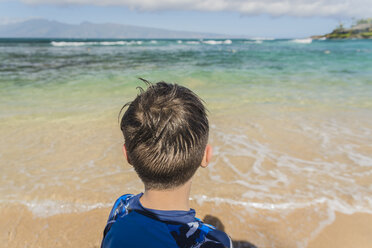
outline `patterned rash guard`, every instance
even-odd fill
[[[232,247],[232,242],[227,234],[216,229],[212,226],[204,223],[199,219],[195,217],[195,210],[185,211],[168,211],[148,209],[142,206],[139,200],[143,193],[136,195],[128,194],[120,197],[115,203],[109,216],[107,224],[104,230],[104,235],[101,246],[103,248],[132,247],[171,248],[228,248]]]

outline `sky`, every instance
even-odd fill
[[[160,28],[173,30],[205,32],[250,37],[283,38],[299,38],[328,33],[341,23],[350,25],[352,18],[359,18],[372,17],[372,0],[286,0],[282,1],[274,0],[89,0],[22,0],[8,1],[0,0],[0,24],[4,24],[36,18],[43,18],[71,24],[78,24],[85,21],[96,23],[115,23]]]

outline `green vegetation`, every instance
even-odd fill
[[[372,38],[372,32],[364,32],[360,34],[363,38]]]
[[[360,19],[355,21],[353,25],[368,24],[372,24],[372,18],[367,18],[369,19]]]
[[[311,38],[316,39],[324,38],[331,39],[372,39],[372,18],[367,18],[369,19],[363,19],[355,20],[353,21],[353,25],[349,28],[345,28],[342,23],[330,33],[325,35],[318,36],[314,36]]]
[[[332,33],[326,36],[326,38],[333,39],[346,39],[351,37],[352,35],[352,33],[350,32],[346,33],[332,32]]]

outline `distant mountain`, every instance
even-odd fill
[[[224,38],[228,37],[227,35],[207,33],[203,33],[182,31],[175,31],[163,29],[128,25],[110,23],[98,24],[88,22],[84,22],[78,25],[67,24],[55,21],[51,21],[43,19],[34,19],[22,22],[4,25],[0,25],[0,37],[7,38],[98,38],[160,38],[193,38],[197,39],[202,38]]]

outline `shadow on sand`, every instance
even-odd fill
[[[225,228],[223,224],[217,217],[210,215],[206,215],[203,220],[205,223],[213,225],[213,226],[222,231],[225,231]],[[255,245],[247,241],[236,240],[232,240],[234,248],[258,248]]]

